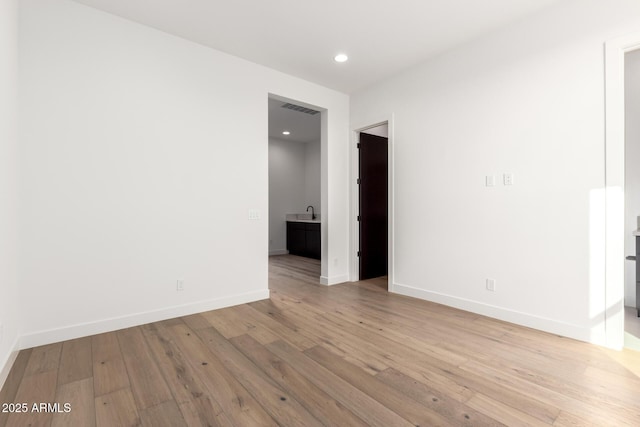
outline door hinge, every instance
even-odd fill
[[[361,216],[358,215],[357,217],[357,221],[361,221]]]
[[[359,178],[357,178],[357,184],[361,184],[361,179]]]
[[[357,147],[358,149],[361,148],[361,144],[359,143],[357,143]]]
[[[361,251],[358,251],[357,254],[358,257],[362,256],[361,255]]]

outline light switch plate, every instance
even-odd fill
[[[495,186],[496,182],[496,177],[493,175],[489,175],[487,176],[486,177],[486,185],[487,187],[491,187]]]
[[[505,173],[503,176],[503,181],[505,186],[509,186],[514,184],[514,178],[512,173]]]
[[[248,212],[248,219],[251,220],[260,220],[260,211],[255,209],[250,209]]]
[[[488,291],[495,292],[496,280],[494,279],[486,279],[486,288]]]

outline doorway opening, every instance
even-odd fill
[[[270,94],[268,98],[268,182],[269,228],[268,236],[269,260],[269,278],[271,287],[273,277],[294,276],[304,282],[319,283],[321,278],[322,251],[324,227],[324,207],[322,194],[321,173],[324,162],[323,154],[323,117],[327,111],[315,106]]]
[[[605,345],[615,349],[622,349],[625,345],[625,261],[625,241],[625,108],[625,55],[640,49],[640,32],[610,40],[605,45],[605,217],[605,314],[604,319]]]
[[[624,347],[640,351],[640,298],[640,234],[638,230],[640,226],[640,168],[636,162],[640,155],[640,124],[636,118],[640,116],[640,50],[634,50],[624,53],[624,113],[625,117],[624,132],[624,155],[625,159],[624,180],[624,214],[625,218],[624,235],[625,254],[627,254],[624,276]]]
[[[390,119],[355,129],[354,160],[352,168],[354,176],[355,187],[352,193],[352,209],[354,217],[353,230],[353,253],[352,274],[353,280],[369,280],[388,290],[392,290],[393,250],[392,208],[393,204],[392,189],[392,140]]]

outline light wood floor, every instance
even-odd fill
[[[640,353],[612,351],[419,300],[386,293],[383,279],[326,287],[318,285],[319,262],[291,256],[270,258],[271,299],[258,302],[26,350],[21,352],[0,395],[0,402],[71,403],[70,413],[0,413],[0,426],[216,426],[220,425],[251,426],[414,426],[555,425],[640,426]]]

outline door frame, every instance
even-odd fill
[[[350,222],[351,234],[350,269],[350,281],[359,281],[359,262],[357,253],[359,248],[359,225],[357,219],[359,208],[359,190],[357,182],[359,166],[358,145],[360,132],[382,125],[387,124],[388,128],[388,239],[388,292],[394,292],[395,277],[394,224],[394,214],[395,210],[394,193],[394,117],[392,113],[387,115],[379,116],[373,119],[359,122],[357,126],[352,127],[350,154],[351,159],[350,170],[351,185],[350,190]]]
[[[605,43],[605,341],[605,346],[621,350],[624,346],[624,224],[625,218],[624,205],[625,183],[625,102],[624,92],[625,86],[624,78],[625,53],[640,49],[640,33],[635,33],[610,40]]]

